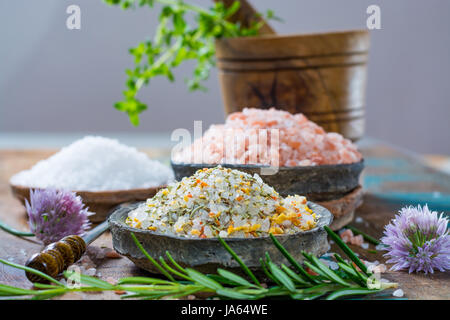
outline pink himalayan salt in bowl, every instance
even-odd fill
[[[294,115],[282,110],[272,108],[268,110],[250,108],[246,108],[241,112],[236,112],[229,115],[224,125],[212,125],[205,133],[202,138],[195,140],[193,144],[173,154],[172,163],[222,164],[242,164],[269,165],[283,167],[312,166],[338,164],[349,164],[362,161],[362,156],[353,143],[338,133],[327,133],[319,126],[300,113]]]

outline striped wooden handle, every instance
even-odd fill
[[[59,241],[46,246],[41,252],[35,254],[26,262],[26,266],[40,271],[52,277],[55,277],[75,262],[79,260],[86,250],[86,242],[79,236],[75,235],[71,235],[65,237]],[[43,283],[48,283],[48,280],[27,271],[26,274],[27,278],[32,282]]]

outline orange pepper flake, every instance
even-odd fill
[[[126,291],[120,290],[116,290],[114,291],[116,295],[122,295],[126,293]]]
[[[306,268],[307,273],[311,275],[316,276],[319,274],[315,272],[314,271],[307,267]]]
[[[239,196],[235,199],[238,201],[242,201],[243,199],[243,197],[241,196]]]
[[[279,206],[276,208],[276,212],[280,213],[285,211],[287,209],[282,206]]]

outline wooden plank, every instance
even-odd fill
[[[448,177],[439,172],[425,167],[413,156],[406,154],[376,141],[366,141],[360,145],[366,160],[366,168],[364,173],[363,182],[366,192],[363,205],[356,211],[356,216],[363,219],[362,223],[351,223],[356,227],[376,237],[380,237],[384,227],[390,220],[401,206],[410,202],[416,204],[414,198],[410,197],[411,192],[420,193],[428,203],[432,209],[441,210],[434,207],[442,206],[442,211],[448,212],[449,202],[444,201],[450,194],[450,189]],[[0,219],[10,225],[20,230],[27,230],[24,208],[12,196],[9,190],[8,181],[12,174],[29,167],[39,160],[48,157],[56,150],[0,150]],[[409,274],[405,272],[386,272],[382,277],[399,283],[408,299],[450,299],[450,273],[439,273],[429,276],[418,274]],[[23,264],[30,255],[40,250],[42,245],[32,239],[22,239],[0,231],[0,257],[14,262]],[[116,280],[123,276],[142,275],[149,275],[145,271],[141,271],[125,258],[120,259],[100,259],[96,261],[98,270],[101,274],[100,278],[106,280],[111,278]],[[0,283],[25,287],[30,286],[23,272],[0,264]],[[72,294],[61,299],[117,299],[121,297],[114,293],[102,293],[100,294]],[[364,260],[385,262],[381,253],[373,254],[362,249],[351,246]],[[96,247],[111,247],[111,238],[107,232],[92,244]],[[146,150],[150,155],[168,160],[169,150]],[[393,192],[397,193],[395,198],[390,196]],[[337,251],[333,245],[332,250]]]

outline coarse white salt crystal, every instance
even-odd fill
[[[362,243],[361,246],[363,249],[368,249],[369,248],[369,244],[367,243]]]
[[[358,223],[362,223],[364,220],[360,217],[356,217],[355,222]]]
[[[393,296],[398,297],[403,297],[404,295],[404,293],[402,289],[398,289],[393,292]]]
[[[39,162],[30,169],[18,173],[10,179],[10,184],[35,188],[52,188],[76,191],[90,191],[123,190],[154,187],[166,184],[173,180],[173,173],[171,169],[157,161],[152,160],[144,153],[139,151],[135,148],[124,145],[115,140],[98,136],[87,136],[65,147],[47,159]]]
[[[374,248],[378,251],[381,251],[386,249],[387,247],[383,244],[379,244]]]
[[[92,276],[94,276],[96,273],[96,269],[94,268],[90,268],[85,271],[85,275]]]

